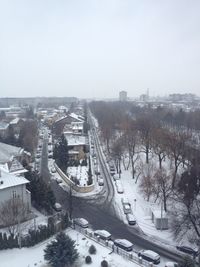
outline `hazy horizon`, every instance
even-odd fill
[[[146,92],[148,87],[151,96],[162,96],[174,93],[191,93],[199,95],[200,83],[199,71],[200,67],[200,18],[199,14],[200,6],[200,1],[194,0],[190,2],[185,0],[166,1],[146,0],[137,1],[133,0],[85,0],[61,1],[43,0],[28,1],[0,0],[0,83],[1,97],[66,96],[72,96],[82,98],[117,98],[120,90],[126,90],[129,98],[136,97]]]

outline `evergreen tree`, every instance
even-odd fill
[[[53,154],[55,160],[57,164],[62,171],[65,172],[67,168],[69,160],[68,149],[68,144],[66,139],[64,135],[65,134],[62,134],[58,144],[55,146]]]
[[[0,233],[0,250],[4,249],[3,242],[3,236],[1,231]]]
[[[3,236],[3,248],[6,249],[8,248],[8,240],[7,235],[4,231]]]
[[[69,236],[62,232],[61,232],[56,236],[56,240],[54,240],[49,244],[47,246],[45,250],[44,251],[44,256],[45,260],[47,260],[50,265],[54,267],[71,267],[75,261],[78,257],[79,256],[77,251],[75,247],[75,241],[72,240]]]
[[[191,258],[188,256],[186,256],[181,264],[179,264],[179,267],[195,267],[195,261]]]

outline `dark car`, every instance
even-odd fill
[[[178,250],[191,255],[195,257],[198,255],[198,250],[196,249],[190,248],[192,247],[184,246],[176,246],[176,247]]]

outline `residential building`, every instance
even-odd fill
[[[26,204],[28,209],[32,208],[31,207],[31,193],[26,189],[26,185],[30,182],[28,180],[23,177],[22,176],[18,177],[13,174],[4,172],[1,168],[0,171],[0,205],[6,201],[10,200],[11,199],[16,200],[14,199],[19,198],[22,200],[24,204]]]
[[[120,91],[119,94],[119,101],[127,101],[127,92],[125,91]]]

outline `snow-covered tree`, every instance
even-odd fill
[[[48,244],[44,251],[44,257],[52,267],[69,267],[73,266],[74,262],[75,262],[79,255],[76,248],[75,247],[75,241],[70,238],[69,236],[62,232],[60,232],[56,237],[55,241],[54,239],[50,244]]]

